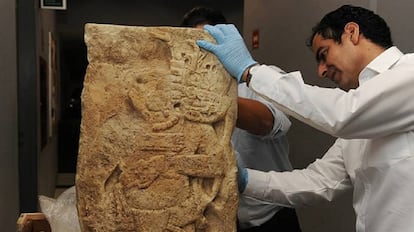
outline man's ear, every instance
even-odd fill
[[[358,43],[360,38],[359,25],[357,23],[353,22],[349,22],[345,25],[344,29],[344,33],[348,35],[349,39],[355,44],[357,44]]]

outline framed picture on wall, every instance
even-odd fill
[[[41,8],[44,9],[51,9],[62,10],[66,10],[66,0],[40,0],[41,2]]]
[[[39,58],[40,82],[40,107],[41,129],[41,148],[43,149],[47,144],[49,136],[48,133],[48,125],[49,127],[48,118],[49,118],[48,113],[48,103],[49,105],[48,96],[49,92],[48,91],[48,65],[47,60],[40,56]]]
[[[49,32],[49,44],[48,49],[49,47],[48,58],[48,78],[47,83],[48,89],[47,87],[48,93],[48,102],[47,106],[48,106],[47,112],[48,130],[48,136],[50,139],[53,135],[54,129],[56,125],[56,67],[56,61],[57,63],[56,56],[56,42],[54,36],[52,32]]]

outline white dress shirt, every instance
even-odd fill
[[[414,76],[414,54],[403,54],[395,47],[391,47],[376,58],[360,73],[359,80],[360,86],[356,89],[346,92],[339,89],[321,88],[305,84],[299,72],[281,73],[269,66],[261,65],[251,69],[252,78],[250,84],[251,89],[269,99],[283,111],[314,127],[339,138],[322,158],[309,165],[306,169],[283,173],[271,172],[264,172],[248,169],[248,183],[243,195],[282,205],[296,207],[314,204],[320,200],[330,201],[347,189],[353,188],[353,205],[357,217],[356,232],[409,232],[414,231]]]
[[[244,83],[238,85],[238,96],[259,101],[268,107],[272,114],[274,119],[273,127],[269,134],[262,136],[255,135],[236,127],[232,136],[232,143],[239,161],[246,167],[263,171],[288,171],[292,170],[288,155],[289,153],[289,146],[286,134],[290,127],[291,123],[286,115],[275,107],[270,103],[259,96],[252,91]],[[281,209],[281,206],[275,204],[254,199],[241,195],[239,202],[238,215],[239,225],[242,229],[260,225],[272,218],[277,211]]]

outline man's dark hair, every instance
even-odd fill
[[[390,29],[384,19],[370,10],[360,7],[349,5],[344,5],[325,15],[317,25],[312,28],[312,34],[307,41],[307,46],[311,47],[314,36],[320,34],[325,39],[332,39],[340,44],[341,42],[341,35],[343,34],[345,25],[350,22],[358,23],[360,32],[366,38],[378,45],[384,48],[388,48],[393,46]]]
[[[226,19],[223,14],[219,11],[211,8],[199,6],[192,9],[187,13],[185,15],[181,24],[182,27],[196,27],[197,25],[204,24],[216,25],[217,24],[223,24],[227,23]]]

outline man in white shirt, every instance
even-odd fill
[[[216,40],[217,44],[198,41],[199,46],[216,54],[230,74],[242,82],[246,82],[250,89],[269,100],[282,111],[312,126],[339,138],[321,159],[316,160],[305,169],[282,173],[272,172],[264,172],[240,167],[239,183],[245,196],[292,207],[304,206],[321,201],[331,201],[347,189],[353,189],[354,193],[353,205],[356,213],[356,231],[395,232],[408,232],[414,229],[414,199],[412,195],[414,191],[414,100],[414,54],[404,54],[392,44],[391,34],[386,22],[372,11],[359,7],[345,5],[324,16],[314,28],[309,43],[318,63],[319,77],[328,78],[337,83],[340,88],[321,88],[305,84],[299,72],[285,73],[271,66],[259,65],[252,58],[238,32],[232,25],[204,26]]]
[[[264,99],[249,89],[245,83],[238,86],[238,114],[235,129],[232,136],[232,143],[240,162],[246,167],[263,171],[288,171],[292,170],[288,155],[289,153],[289,146],[286,134],[290,127],[291,123],[286,115],[279,110],[268,101]],[[265,202],[242,195],[240,197],[238,213],[238,232],[265,232],[277,230],[292,232],[300,232],[300,226],[294,209],[285,207],[272,203]],[[206,24],[214,25],[227,22],[221,11],[206,7],[195,7],[185,14],[181,26],[188,27],[201,28]]]

